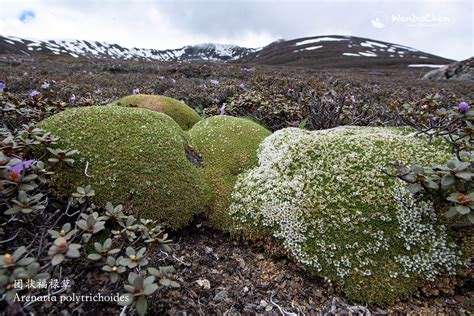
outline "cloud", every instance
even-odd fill
[[[316,35],[349,35],[365,37],[411,46],[426,52],[454,59],[464,59],[473,55],[472,2],[468,0],[452,0],[360,1],[338,0],[334,1],[228,0],[123,0],[119,1],[103,0],[68,1],[64,0],[2,0],[0,7],[0,34],[45,39],[58,39],[73,38],[117,43],[124,46],[163,49],[181,47],[185,45],[207,42],[232,43],[249,47],[260,47],[280,38],[290,39]],[[25,24],[18,17],[26,11],[31,11],[36,15]],[[434,17],[435,21],[427,23],[412,21],[418,17]]]

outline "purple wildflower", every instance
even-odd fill
[[[245,84],[243,83],[242,83],[238,86],[243,89],[245,88]]]
[[[6,85],[5,83],[0,81],[0,92],[1,92],[5,89]]]
[[[458,109],[460,113],[465,113],[469,110],[470,106],[465,102],[461,102],[460,104],[459,102]]]
[[[45,90],[49,89],[50,85],[49,83],[45,82],[41,85],[41,88]]]
[[[11,165],[8,169],[8,173],[9,172],[8,178],[13,181],[17,181],[20,177],[21,173],[24,169],[28,169],[30,168],[32,164],[36,162],[36,160],[32,159],[26,161],[22,161],[18,163],[14,166],[12,167]]]
[[[293,88],[289,88],[287,93],[291,95],[295,93],[295,90]]]
[[[137,88],[136,88],[132,90],[132,94],[134,94],[135,95],[140,93],[140,90]]]
[[[37,90],[32,90],[34,91],[31,91],[29,95],[32,97],[36,97],[40,95],[40,92],[36,91]]]
[[[36,160],[32,159],[26,161],[24,161],[23,164],[24,169],[28,169],[30,168],[32,164],[36,162]]]
[[[219,81],[217,80],[210,80],[211,84],[215,85],[219,85]]]
[[[226,115],[226,105],[225,104],[223,105],[219,108],[219,115]]]
[[[171,80],[174,85],[176,82],[176,81],[177,80],[173,79]]]
[[[159,76],[160,81],[161,80],[164,80],[166,78],[163,76]]]
[[[19,175],[24,168],[23,162],[19,162],[19,163],[12,167],[9,167],[8,170],[11,174],[12,173]]]
[[[70,102],[74,103],[75,101],[76,103],[77,98],[74,93],[73,95],[72,93],[72,96],[70,98]]]

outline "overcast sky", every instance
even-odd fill
[[[473,0],[360,1],[341,0],[333,1],[286,1],[264,0],[251,1],[233,0],[208,1],[198,0],[104,0],[0,0],[0,34],[42,39],[76,39],[104,41],[130,47],[165,49],[181,47],[185,45],[212,42],[235,44],[250,47],[262,47],[279,38],[290,39],[319,35],[349,35],[365,37],[410,46],[426,52],[458,60],[474,56],[473,32],[474,26]]]

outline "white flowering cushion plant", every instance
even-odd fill
[[[371,303],[386,304],[413,293],[422,281],[434,280],[441,273],[454,273],[456,266],[462,264],[462,254],[450,240],[446,229],[440,222],[429,202],[415,200],[398,178],[387,176],[383,171],[389,171],[391,163],[398,161],[407,164],[414,162],[424,164],[446,162],[450,157],[449,146],[439,139],[429,144],[425,139],[413,137],[406,128],[345,127],[330,130],[310,132],[295,128],[289,128],[278,131],[264,140],[259,149],[257,166],[240,175],[232,195],[233,202],[228,212],[240,223],[240,229],[263,232],[280,240],[286,251],[311,271],[333,283],[352,300]]]

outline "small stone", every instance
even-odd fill
[[[264,300],[263,299],[260,301],[260,305],[261,307],[265,307],[269,304]]]
[[[210,289],[211,285],[209,281],[210,280],[204,279],[200,279],[196,281],[197,284],[205,289]]]
[[[228,296],[228,292],[225,290],[223,290],[219,292],[214,296],[213,300],[217,302],[220,302],[226,300]]]
[[[419,306],[412,304],[411,303],[410,308],[411,308],[415,311],[419,311],[421,308]]]

